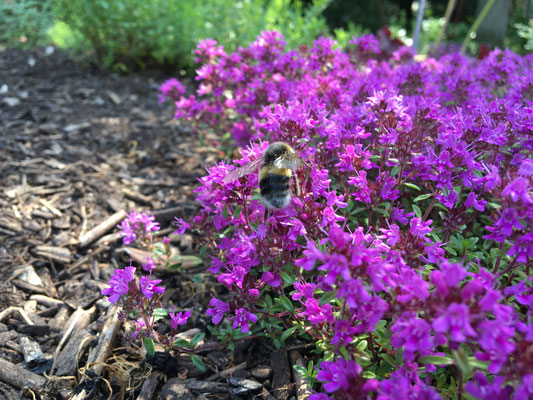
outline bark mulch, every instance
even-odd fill
[[[141,343],[128,343],[124,338],[125,326],[117,317],[117,308],[102,297],[100,292],[115,269],[126,266],[131,255],[124,247],[115,227],[129,210],[148,210],[156,216],[164,234],[171,234],[173,217],[190,218],[198,210],[193,191],[206,166],[221,157],[216,149],[200,146],[193,133],[174,119],[169,104],[158,104],[157,86],[166,78],[160,71],[124,76],[95,73],[81,67],[57,50],[50,55],[43,49],[32,51],[9,49],[0,52],[0,398],[88,399],[288,399],[294,395],[303,400],[305,388],[298,376],[291,377],[291,364],[305,364],[297,351],[274,350],[267,341],[257,339],[238,342],[233,353],[208,336],[204,343],[206,350],[198,354],[208,367],[205,373],[197,369],[185,353],[157,353],[155,358],[147,357]],[[205,330],[210,319],[204,314],[210,295],[220,289],[205,273],[205,265],[178,271],[163,271],[158,274],[167,289],[165,298],[179,309],[192,309],[193,315],[183,333],[184,339]],[[182,254],[197,254],[198,250],[190,235],[171,235],[173,246]]]

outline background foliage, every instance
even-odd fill
[[[212,37],[230,53],[240,46],[245,47],[264,30],[276,30],[283,34],[289,48],[294,49],[303,44],[309,44],[319,36],[333,33],[340,47],[345,48],[351,37],[376,31],[386,25],[390,28],[392,35],[409,45],[413,34],[414,18],[410,0],[385,0],[378,2],[356,2],[344,0],[206,0],[195,2],[175,0],[155,0],[147,2],[139,0],[6,0],[0,4],[0,46],[13,46],[32,47],[54,44],[79,56],[95,56],[98,65],[124,72],[156,65],[166,65],[191,71],[194,63],[193,49],[199,40]],[[505,46],[520,54],[532,50],[533,29],[528,19],[529,10],[518,0],[512,0],[508,31]],[[426,8],[421,33],[419,51],[425,54],[437,40],[444,22],[443,16],[447,0],[431,0]],[[474,19],[476,1],[457,6],[446,32],[444,43],[461,43]],[[477,45],[474,41],[468,50],[477,53]]]
[[[117,69],[125,70],[134,67],[145,67],[147,63],[171,64],[187,68],[193,65],[193,50],[198,41],[207,37],[213,38],[230,50],[234,50],[251,41],[264,29],[276,29],[284,33],[289,38],[289,45],[294,47],[312,40],[320,34],[325,34],[329,31],[325,21],[321,14],[328,4],[330,0],[315,0],[305,9],[300,1],[284,0],[207,0],[199,2],[191,2],[176,0],[165,1],[157,0],[147,2],[140,0],[114,1],[100,0],[53,0],[54,11],[58,18],[69,26],[72,31],[81,33],[84,40],[77,44],[78,49],[85,48],[89,44],[94,50],[99,61],[106,66],[113,66]]]

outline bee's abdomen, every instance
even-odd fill
[[[268,208],[275,208],[279,209],[287,207],[290,203],[291,198],[290,185],[290,170],[286,169],[270,168],[266,168],[261,171],[259,183],[261,196],[264,203]]]

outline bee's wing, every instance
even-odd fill
[[[303,161],[298,155],[292,154],[284,154],[283,156],[279,158],[274,162],[274,166],[277,168],[285,168],[293,170],[295,170],[299,169]]]
[[[229,172],[223,179],[223,183],[230,183],[238,179],[255,171],[261,162],[263,161],[261,157],[241,167],[235,169]]]

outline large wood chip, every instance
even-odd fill
[[[273,372],[272,387],[272,393],[277,400],[287,400],[291,393],[290,387],[291,381],[291,371],[287,351],[281,350],[277,350],[273,352],[272,351],[270,360]]]
[[[124,210],[120,210],[82,236],[80,240],[79,246],[83,248],[87,246],[99,238],[112,229],[118,224],[125,218],[127,214]]]
[[[9,384],[18,388],[23,388],[27,387],[32,388],[37,388],[45,384],[46,380],[45,378],[15,364],[13,364],[1,358],[0,359],[0,381]]]
[[[70,263],[72,259],[71,253],[69,249],[63,247],[49,246],[44,245],[42,246],[35,246],[34,253],[44,258],[51,259],[58,262],[65,264]]]

